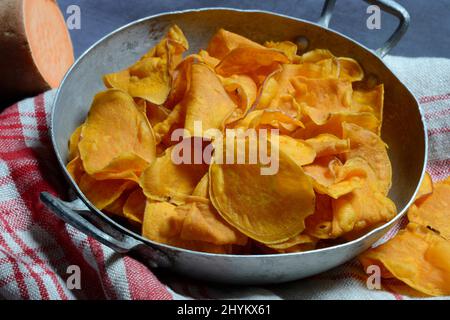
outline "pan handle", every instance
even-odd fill
[[[375,50],[375,53],[382,58],[397,44],[406,32],[410,24],[410,16],[406,9],[402,6],[396,2],[392,0],[365,0],[365,2],[379,6],[383,10],[395,16],[399,19],[399,24],[395,31],[385,43],[379,48]],[[317,23],[326,28],[328,28],[332,15],[336,0],[326,0],[322,10],[321,16]]]
[[[85,205],[81,206],[76,202],[66,202],[46,192],[41,192],[40,198],[44,205],[65,222],[115,251],[122,254],[138,251],[145,256],[146,262],[152,267],[167,267],[170,263],[168,258],[163,252],[144,243],[115,229],[108,223],[99,219],[94,219],[92,213]],[[88,214],[95,221],[95,225],[82,216]]]

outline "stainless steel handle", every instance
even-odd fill
[[[169,260],[161,251],[146,244],[113,228],[110,224],[100,219],[95,219],[95,225],[86,219],[84,215],[88,214],[92,219],[93,215],[86,206],[84,210],[80,207],[79,202],[71,203],[63,201],[49,193],[43,192],[40,196],[41,201],[57,216],[70,225],[119,253],[131,253],[134,251],[140,251],[139,253],[145,257],[147,263],[153,267],[167,267],[169,264]]]
[[[379,48],[375,50],[375,53],[381,57],[383,57],[393,48],[394,48],[406,32],[410,24],[410,16],[406,9],[402,6],[396,2],[392,0],[364,0],[365,2],[379,6],[383,10],[395,16],[399,19],[399,24],[395,31],[383,45]],[[321,26],[328,28],[332,15],[336,0],[326,0],[322,10],[322,14],[318,21]]]

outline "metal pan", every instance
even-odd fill
[[[77,61],[68,73],[60,87],[53,106],[52,117],[51,139],[62,171],[80,199],[70,203],[45,193],[41,195],[42,201],[57,215],[70,224],[118,252],[140,258],[150,267],[169,268],[174,271],[188,276],[210,281],[243,284],[264,284],[285,282],[310,276],[337,266],[353,258],[371,245],[384,234],[398,221],[414,198],[424,173],[427,156],[427,135],[417,101],[411,93],[381,60],[403,35],[409,24],[409,16],[405,9],[393,1],[388,0],[368,1],[399,18],[400,22],[396,31],[380,49],[373,51],[345,36],[328,28],[335,0],[325,1],[321,18],[317,24],[295,18],[267,12],[219,8],[181,11],[153,16],[136,21],[113,32],[96,43]],[[335,55],[355,58],[361,63],[366,73],[376,75],[385,86],[385,108],[381,138],[389,145],[389,154],[393,167],[393,184],[390,195],[400,212],[397,217],[356,240],[328,248],[296,253],[264,255],[227,255],[196,252],[153,242],[120,225],[94,207],[82,193],[65,168],[68,151],[67,142],[71,133],[85,119],[95,92],[103,90],[101,75],[121,69],[133,63],[160,39],[172,24],[177,24],[185,31],[193,53],[205,47],[209,38],[221,27],[248,37],[256,41],[294,39],[300,36],[308,38],[309,48],[330,48]]]

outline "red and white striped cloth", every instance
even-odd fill
[[[383,282],[383,290],[370,290],[365,286],[366,276],[357,262],[353,261],[333,270],[311,278],[286,284],[261,287],[242,287],[206,284],[167,274],[163,276],[164,285],[150,270],[132,258],[120,255],[62,222],[44,207],[39,200],[39,192],[46,191],[62,195],[66,190],[51,148],[48,135],[50,109],[55,92],[51,91],[42,95],[22,101],[4,110],[0,115],[0,298],[13,299],[188,299],[196,298],[279,299],[407,299],[408,288],[397,281]],[[450,60],[435,58],[410,58],[388,57],[386,61],[419,99],[427,121],[430,146],[428,169],[434,180],[441,180],[450,174]],[[68,276],[67,269],[72,264],[81,268],[81,289],[69,290],[66,284]]]

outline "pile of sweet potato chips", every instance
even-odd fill
[[[96,94],[86,120],[70,137],[68,170],[84,194],[98,209],[125,218],[151,240],[179,247],[206,252],[243,254],[296,252],[322,247],[352,239],[396,216],[396,206],[387,196],[391,183],[391,166],[384,142],[380,138],[383,104],[383,85],[367,80],[359,63],[351,58],[334,56],[329,50],[317,49],[298,55],[297,45],[288,41],[259,44],[234,33],[221,29],[212,37],[206,50],[183,57],[189,46],[181,29],[174,25],[159,43],[134,64],[121,71],[105,75],[103,79],[108,90]],[[220,152],[236,152],[232,145],[206,134],[211,128],[223,133],[227,130],[252,129],[259,135],[263,129],[277,129],[278,144],[272,146],[278,155],[278,172],[270,175],[261,175],[262,162],[239,164],[217,162]],[[188,142],[212,151],[210,159],[187,163],[175,163],[173,157],[181,144]],[[250,152],[258,150],[258,146],[241,137],[236,139]],[[187,134],[182,140],[174,141],[172,134],[182,127]],[[201,121],[201,130],[196,132],[195,124]]]
[[[414,204],[409,208],[408,215],[409,224],[393,238],[380,246],[365,252],[359,259],[365,268],[371,265],[377,265],[381,267],[383,278],[395,278],[399,279],[411,287],[423,293],[436,296],[441,295],[450,295],[450,177],[434,185],[430,177],[427,174],[420,188]]]

